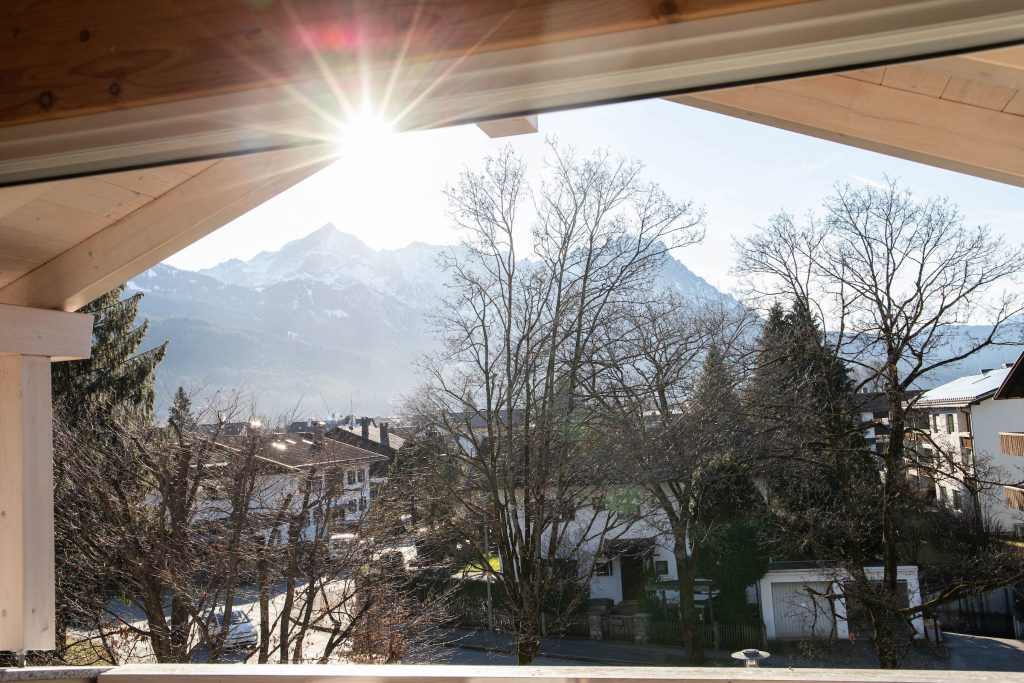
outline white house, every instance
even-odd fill
[[[239,452],[256,444],[260,449],[256,456],[260,463],[252,504],[253,509],[275,510],[287,496],[291,495],[291,508],[302,506],[302,489],[309,482],[311,511],[303,535],[313,535],[323,521],[326,510],[331,509],[331,527],[327,533],[344,531],[358,524],[369,507],[371,499],[371,483],[370,470],[373,465],[387,460],[387,456],[323,436],[322,430],[309,433],[266,434],[251,440],[245,435],[223,437],[217,445],[225,452]]]
[[[973,504],[967,479],[976,474],[985,481],[996,477],[1008,483],[1024,481],[1024,459],[1007,451],[1012,440],[1006,434],[1024,430],[1024,398],[995,399],[995,394],[1008,379],[1010,366],[965,376],[922,393],[912,406],[927,415],[927,438],[922,445],[926,452],[931,451],[935,468],[935,493],[939,503],[955,511],[963,511]],[[982,485],[979,497],[983,512],[993,523],[1005,531],[1024,532],[1024,488],[1004,486],[995,489]],[[995,469],[981,477],[981,470]]]

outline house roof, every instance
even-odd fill
[[[860,402],[859,407],[860,412],[870,412],[874,415],[889,413],[889,402],[884,392],[863,392],[856,395]],[[908,390],[905,397],[910,400],[922,393],[922,390]]]
[[[394,450],[398,450],[404,445],[405,439],[395,434],[393,430],[389,430],[388,435],[388,446]],[[368,439],[378,444],[382,444],[381,437],[381,431],[379,427],[372,423],[368,427]],[[349,425],[341,424],[336,429],[356,436],[362,437],[362,427],[359,425]]]
[[[1016,398],[1024,398],[1024,353],[1023,351],[1007,374],[997,391],[994,398],[998,400]]]
[[[993,396],[1010,372],[1010,368],[999,368],[1001,369],[984,370],[980,373],[962,377],[924,392],[915,403],[915,407],[959,407],[969,405]]]
[[[379,462],[386,460],[386,456],[346,443],[329,439],[315,438],[313,433],[290,433],[288,434],[274,434],[272,438],[264,442],[257,457],[266,462],[275,464],[290,469],[299,469],[317,466],[338,466],[350,464]],[[242,450],[249,443],[242,437],[227,436],[222,441],[222,446],[234,450]]]

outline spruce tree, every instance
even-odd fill
[[[878,470],[866,447],[857,410],[858,400],[847,368],[806,306],[795,303],[787,313],[779,303],[770,310],[758,342],[756,368],[745,396],[752,427],[751,448],[761,462],[776,531],[777,545],[792,559],[848,559],[857,564],[870,556],[873,550],[871,529],[876,522],[871,510],[860,504],[861,497],[878,485]]]
[[[54,364],[52,374],[55,409],[73,426],[75,418],[99,419],[108,423],[116,415],[131,411],[150,414],[155,398],[155,368],[163,358],[166,350],[166,342],[150,350],[139,352],[148,328],[148,321],[138,321],[138,308],[143,294],[137,293],[125,299],[121,298],[125,288],[121,286],[88,304],[78,311],[94,315],[92,354],[89,359]]]
[[[122,300],[123,286],[96,299],[79,311],[94,315],[93,342],[90,359],[52,364],[52,375],[55,424],[54,471],[55,489],[55,528],[57,599],[57,650],[54,655],[55,660],[81,664],[81,648],[68,650],[65,640],[68,626],[73,623],[87,630],[100,618],[105,603],[119,591],[116,580],[118,559],[110,554],[100,540],[105,532],[96,515],[103,501],[94,500],[95,493],[82,484],[80,451],[99,442],[107,444],[118,438],[117,420],[130,418],[150,420],[154,401],[154,371],[166,351],[166,342],[152,349],[140,352],[147,328],[147,321],[137,322],[141,292]],[[122,473],[112,463],[106,476],[120,479]]]

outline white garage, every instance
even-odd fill
[[[756,585],[758,600],[767,638],[771,640],[850,639],[846,600],[843,595],[843,571],[831,563],[809,562],[777,562],[769,565],[769,569]],[[919,605],[921,600],[917,565],[899,565],[897,572],[898,582],[906,586],[908,605]],[[880,565],[864,567],[869,580],[881,580],[882,570]],[[923,619],[919,614],[912,621],[917,637],[924,637]]]

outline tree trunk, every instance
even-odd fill
[[[263,664],[269,662],[270,628],[271,618],[269,608],[269,564],[265,548],[259,548],[257,552],[257,578],[259,590],[260,622],[260,636],[258,658],[258,663]]]
[[[898,534],[896,521],[899,493],[904,473],[903,463],[905,428],[905,411],[902,404],[904,392],[896,391],[889,391],[888,396],[890,403],[890,438],[885,454],[886,466],[881,505],[881,514],[883,557],[883,585],[888,595],[896,595],[898,555],[897,542]]]
[[[527,666],[533,663],[540,645],[540,640],[535,634],[517,634],[516,646],[517,664],[521,666]]]
[[[696,577],[696,566],[691,556],[687,551],[685,540],[677,538],[674,553],[677,565],[679,598],[679,616],[681,637],[691,664],[701,664],[706,660],[700,637],[700,623],[697,612],[694,606],[694,585]]]

